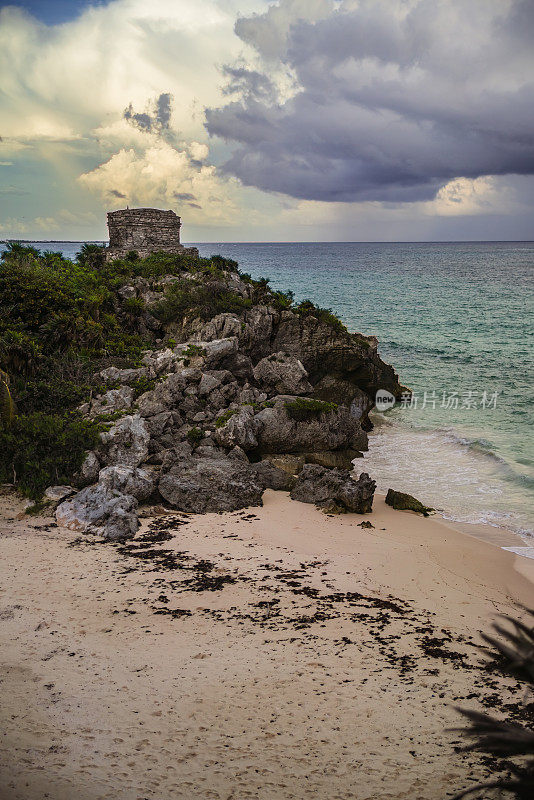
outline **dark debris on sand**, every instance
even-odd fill
[[[190,515],[176,514],[154,519],[145,533],[128,542],[114,544],[123,576],[136,572],[156,576],[151,585],[157,594],[143,599],[155,615],[175,620],[186,620],[195,614],[207,616],[224,624],[236,624],[245,635],[261,629],[274,633],[279,641],[280,632],[290,632],[289,641],[317,648],[319,639],[330,642],[337,656],[342,659],[352,652],[374,646],[382,658],[378,670],[393,669],[402,683],[412,685],[426,676],[436,681],[436,697],[442,702],[454,703],[475,699],[488,709],[496,709],[520,721],[534,718],[534,704],[504,702],[502,691],[502,671],[499,665],[483,659],[481,649],[470,637],[454,636],[452,632],[435,624],[433,613],[418,610],[409,602],[392,596],[382,597],[354,591],[342,592],[324,591],[330,585],[326,562],[315,560],[290,568],[280,559],[273,562],[254,563],[248,574],[238,569],[230,573],[223,562],[233,560],[223,552],[210,559],[194,557],[190,552],[163,547],[191,520]],[[213,608],[192,609],[183,607],[191,593],[222,592],[228,584],[247,584],[246,596],[239,604]],[[445,677],[440,671],[445,667],[473,671],[473,690],[468,697],[450,695]],[[335,622],[346,622],[350,627],[350,635],[336,638]],[[510,695],[522,695],[525,687],[519,681],[506,687]],[[256,515],[243,512],[237,515],[249,523],[257,520]],[[70,546],[89,546],[88,539],[76,539]],[[135,614],[135,610],[128,607],[122,613]],[[174,606],[179,596],[182,608]],[[241,538],[236,533],[231,538]]]

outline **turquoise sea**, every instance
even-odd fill
[[[341,243],[197,244],[202,255],[219,254],[237,260],[242,271],[270,278],[272,287],[292,290],[297,300],[308,298],[335,311],[350,330],[377,335],[381,357],[395,367],[403,384],[414,390],[414,407],[397,406],[383,414],[374,413],[375,428],[370,437],[370,450],[361,463],[384,491],[390,486],[413,493],[424,502],[442,510],[445,517],[456,521],[485,523],[534,536],[534,357],[533,334],[534,300],[534,242],[474,243]],[[36,244],[42,249],[60,250],[71,258],[80,245],[76,243],[49,242]]]

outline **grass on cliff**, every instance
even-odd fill
[[[298,398],[293,401],[286,402],[284,406],[290,417],[294,420],[300,422],[310,421],[318,418],[324,413],[329,413],[337,410],[339,406],[335,403],[307,398]]]
[[[314,315],[338,330],[341,323],[328,311],[318,309],[308,301],[294,307],[292,293],[271,290],[266,279],[255,281],[248,275],[239,275],[237,262],[218,256],[207,258],[157,253],[142,259],[132,252],[126,258],[105,263],[103,249],[91,244],[83,245],[74,262],[60,254],[12,242],[2,255],[0,263],[0,297],[3,305],[0,320],[0,369],[8,376],[9,392],[16,411],[14,421],[0,420],[0,481],[15,481],[27,496],[37,500],[48,484],[70,481],[81,464],[85,451],[94,447],[98,437],[98,425],[84,421],[75,410],[79,405],[106,389],[94,374],[109,366],[134,367],[139,365],[142,351],[154,346],[155,338],[163,336],[165,324],[198,316],[206,320],[221,312],[242,313],[255,304],[269,305],[281,311],[292,308],[299,314]],[[163,326],[159,332],[145,325],[148,310],[140,297],[122,298],[118,290],[136,279],[155,280],[170,274],[177,279],[167,287],[163,300],[150,308],[152,322]],[[237,273],[248,289],[245,297],[232,289],[231,273]]]

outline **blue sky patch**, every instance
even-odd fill
[[[24,9],[43,22],[50,25],[62,23],[77,18],[84,9],[90,6],[106,5],[108,3],[101,0],[16,0],[10,3],[0,3],[0,9],[9,6],[16,6]]]

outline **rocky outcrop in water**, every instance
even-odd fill
[[[389,489],[385,500],[386,504],[397,510],[409,510],[420,513],[424,516],[429,516],[435,509],[424,506],[421,502],[411,495],[391,489]]]

